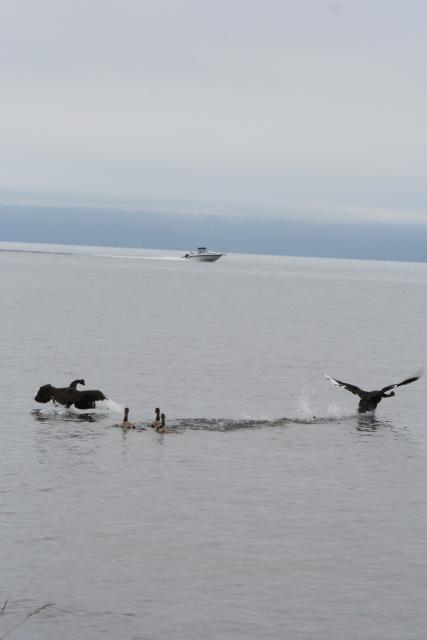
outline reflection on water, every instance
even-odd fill
[[[374,413],[366,413],[358,415],[357,426],[357,430],[363,432],[367,432],[367,433],[376,431],[378,428],[382,428],[392,426],[387,420],[382,420],[377,418]]]
[[[85,422],[95,422],[107,416],[107,414],[93,413],[78,414],[72,411],[55,411],[47,412],[40,409],[34,409],[31,413],[36,420],[40,422],[48,422],[52,423],[59,422],[63,423],[68,422],[82,421]]]

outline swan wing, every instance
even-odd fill
[[[420,370],[410,377],[409,377],[398,383],[386,386],[380,391],[385,392],[397,387],[412,383],[416,381],[422,377],[424,373],[424,369],[420,369]]]
[[[81,392],[85,398],[89,398],[95,401],[107,399],[103,392],[99,390],[87,390],[89,391],[85,391]]]
[[[364,393],[361,389],[354,385],[337,380],[328,375],[329,374],[324,373],[324,375],[332,384],[337,385],[343,387],[352,393],[362,398]]]

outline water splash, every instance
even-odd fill
[[[113,400],[111,399],[104,399],[106,400],[98,401],[96,404],[96,408],[104,411],[118,413],[123,413],[124,409],[124,407]]]
[[[124,408],[113,400],[107,399],[96,403],[96,408],[91,410],[90,412],[77,410],[73,407],[69,408],[59,405],[51,405],[41,408],[34,409],[30,412],[36,420],[40,422],[50,422],[54,423],[83,421],[92,422],[108,417],[112,413],[123,414]]]
[[[297,421],[301,421],[305,422],[316,421],[316,411],[313,407],[312,402],[312,395],[311,391],[306,387],[301,393],[297,400],[297,413],[296,417]]]
[[[214,418],[210,417],[194,418],[178,418],[168,421],[168,426],[172,431],[181,432],[188,430],[213,431],[226,432],[247,429],[280,428],[298,425],[311,425],[345,421],[356,416],[347,413],[334,403],[330,405],[326,414],[316,416],[308,394],[303,394],[299,399],[299,406],[297,415],[280,417],[262,416],[256,418],[246,415],[236,418]],[[89,422],[96,422],[111,418],[111,413],[123,414],[124,408],[113,400],[108,400],[97,402],[97,409],[87,413],[83,413],[77,410],[56,406],[43,409],[36,409],[31,412],[34,418],[41,422],[75,422],[85,420]],[[148,422],[136,420],[135,425],[137,430],[145,430],[150,426]],[[122,426],[117,421],[113,426]]]
[[[332,402],[328,407],[326,417],[335,420],[339,420],[345,418],[352,417],[353,415],[354,414],[349,414],[341,407],[335,402]]]

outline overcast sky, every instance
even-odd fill
[[[0,203],[78,203],[204,213],[266,212],[325,220],[427,222],[427,81],[426,0],[36,0],[2,0],[0,7],[0,164]]]

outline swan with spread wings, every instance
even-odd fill
[[[388,385],[379,390],[369,391],[365,391],[356,386],[333,378],[324,372],[324,376],[333,384],[343,387],[360,398],[358,409],[358,413],[363,413],[375,411],[376,407],[383,398],[387,398],[395,396],[394,388],[412,383],[419,379],[423,374],[423,369],[421,369],[410,377],[406,378],[399,383]]]
[[[52,400],[54,403],[63,405],[69,408],[73,405],[78,409],[91,409],[96,407],[96,402],[108,399],[103,392],[96,390],[89,390],[81,391],[77,389],[77,385],[85,385],[84,379],[77,379],[72,381],[68,387],[57,388],[49,384],[44,385],[40,387],[34,399],[40,403],[47,403]]]

